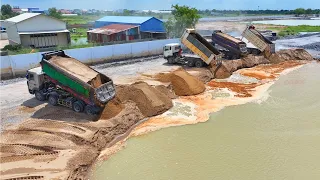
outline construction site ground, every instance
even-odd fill
[[[104,64],[93,66],[93,68],[113,79],[116,85],[117,95],[105,108],[100,117],[86,115],[82,113],[76,113],[64,107],[49,105],[45,102],[39,102],[28,92],[26,80],[20,79],[3,81],[0,87],[1,97],[1,173],[3,179],[15,178],[22,179],[87,179],[88,171],[97,160],[105,160],[112,154],[119,150],[126,138],[156,130],[165,127],[197,123],[207,121],[209,114],[227,106],[242,104],[261,98],[263,94],[281,74],[310,62],[314,62],[312,56],[302,49],[280,51],[268,58],[251,56],[242,59],[225,61],[217,71],[213,65],[207,68],[182,68],[178,65],[168,65],[163,57],[151,57]],[[213,80],[213,72],[223,80]]]

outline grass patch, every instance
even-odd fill
[[[63,21],[68,22],[66,23],[70,25],[77,24],[86,24],[90,22],[92,22],[99,19],[105,15],[79,15],[77,16],[63,16],[62,19]]]
[[[13,55],[24,54],[35,53],[40,51],[37,49],[25,48],[21,48],[21,49],[13,51],[9,50],[8,51],[8,55]]]
[[[71,38],[73,40],[77,40],[79,38],[87,38],[87,31],[90,29],[86,28],[76,28],[76,32],[74,33],[73,34],[72,29],[69,29]]]
[[[280,33],[279,31],[278,35],[284,37],[282,36],[292,35],[296,35],[300,32],[320,32],[320,26],[312,26],[304,25],[301,25],[297,26],[288,26],[284,28],[281,28]]]

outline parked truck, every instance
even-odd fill
[[[268,56],[275,52],[275,44],[273,43],[262,35],[258,30],[257,31],[253,25],[249,25],[251,26],[247,26],[247,28],[243,31],[242,36],[244,37],[255,46],[262,52],[264,52],[266,56]]]
[[[181,38],[181,43],[186,46],[189,50],[195,54],[196,55],[190,55],[182,56],[182,49],[180,44],[178,43],[174,43],[168,44],[164,46],[164,58],[167,59],[168,63],[171,64],[186,64],[190,67],[202,67],[206,65],[208,65],[213,61],[218,60],[216,61],[220,61],[221,57],[221,53],[211,44],[208,42],[199,34],[193,29],[186,29]]]
[[[49,104],[54,106],[61,105],[72,109],[76,112],[82,112],[84,111],[88,114],[99,114],[104,106],[112,99],[115,97],[115,90],[112,79],[98,72],[77,60],[66,55],[64,51],[60,51],[55,51],[42,54],[41,67],[34,68],[27,71],[27,83],[30,94],[34,94],[36,98],[41,101],[48,100]]]
[[[234,37],[222,32],[221,30],[214,30],[212,34],[212,44],[223,54],[225,59],[238,59],[242,57],[242,56],[246,56],[248,54],[247,47],[246,43]]]

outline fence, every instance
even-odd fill
[[[95,47],[65,50],[66,54],[86,64],[94,64],[103,63],[113,60],[111,61],[126,59],[156,55],[162,54],[162,50],[164,45],[170,43],[179,43],[179,39],[164,39],[166,40],[161,40],[140,42],[121,44],[112,45]],[[6,56],[0,56],[1,60],[1,79],[6,79],[24,75],[28,69],[38,66],[42,56],[40,55],[43,53],[33,53],[31,54],[14,55]]]

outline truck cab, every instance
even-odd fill
[[[181,45],[178,43],[169,43],[171,44],[166,44],[163,49],[163,54],[164,58],[168,60],[169,64],[173,64],[169,62],[170,59],[170,62],[172,58],[172,60],[174,59],[181,56],[182,48],[181,50]]]
[[[37,67],[32,69],[31,69],[27,71],[27,76],[26,74],[28,89],[30,94],[36,94],[36,98],[39,99],[37,96],[36,92],[41,91],[39,90],[43,89],[44,84],[45,80],[44,74],[41,67]]]

